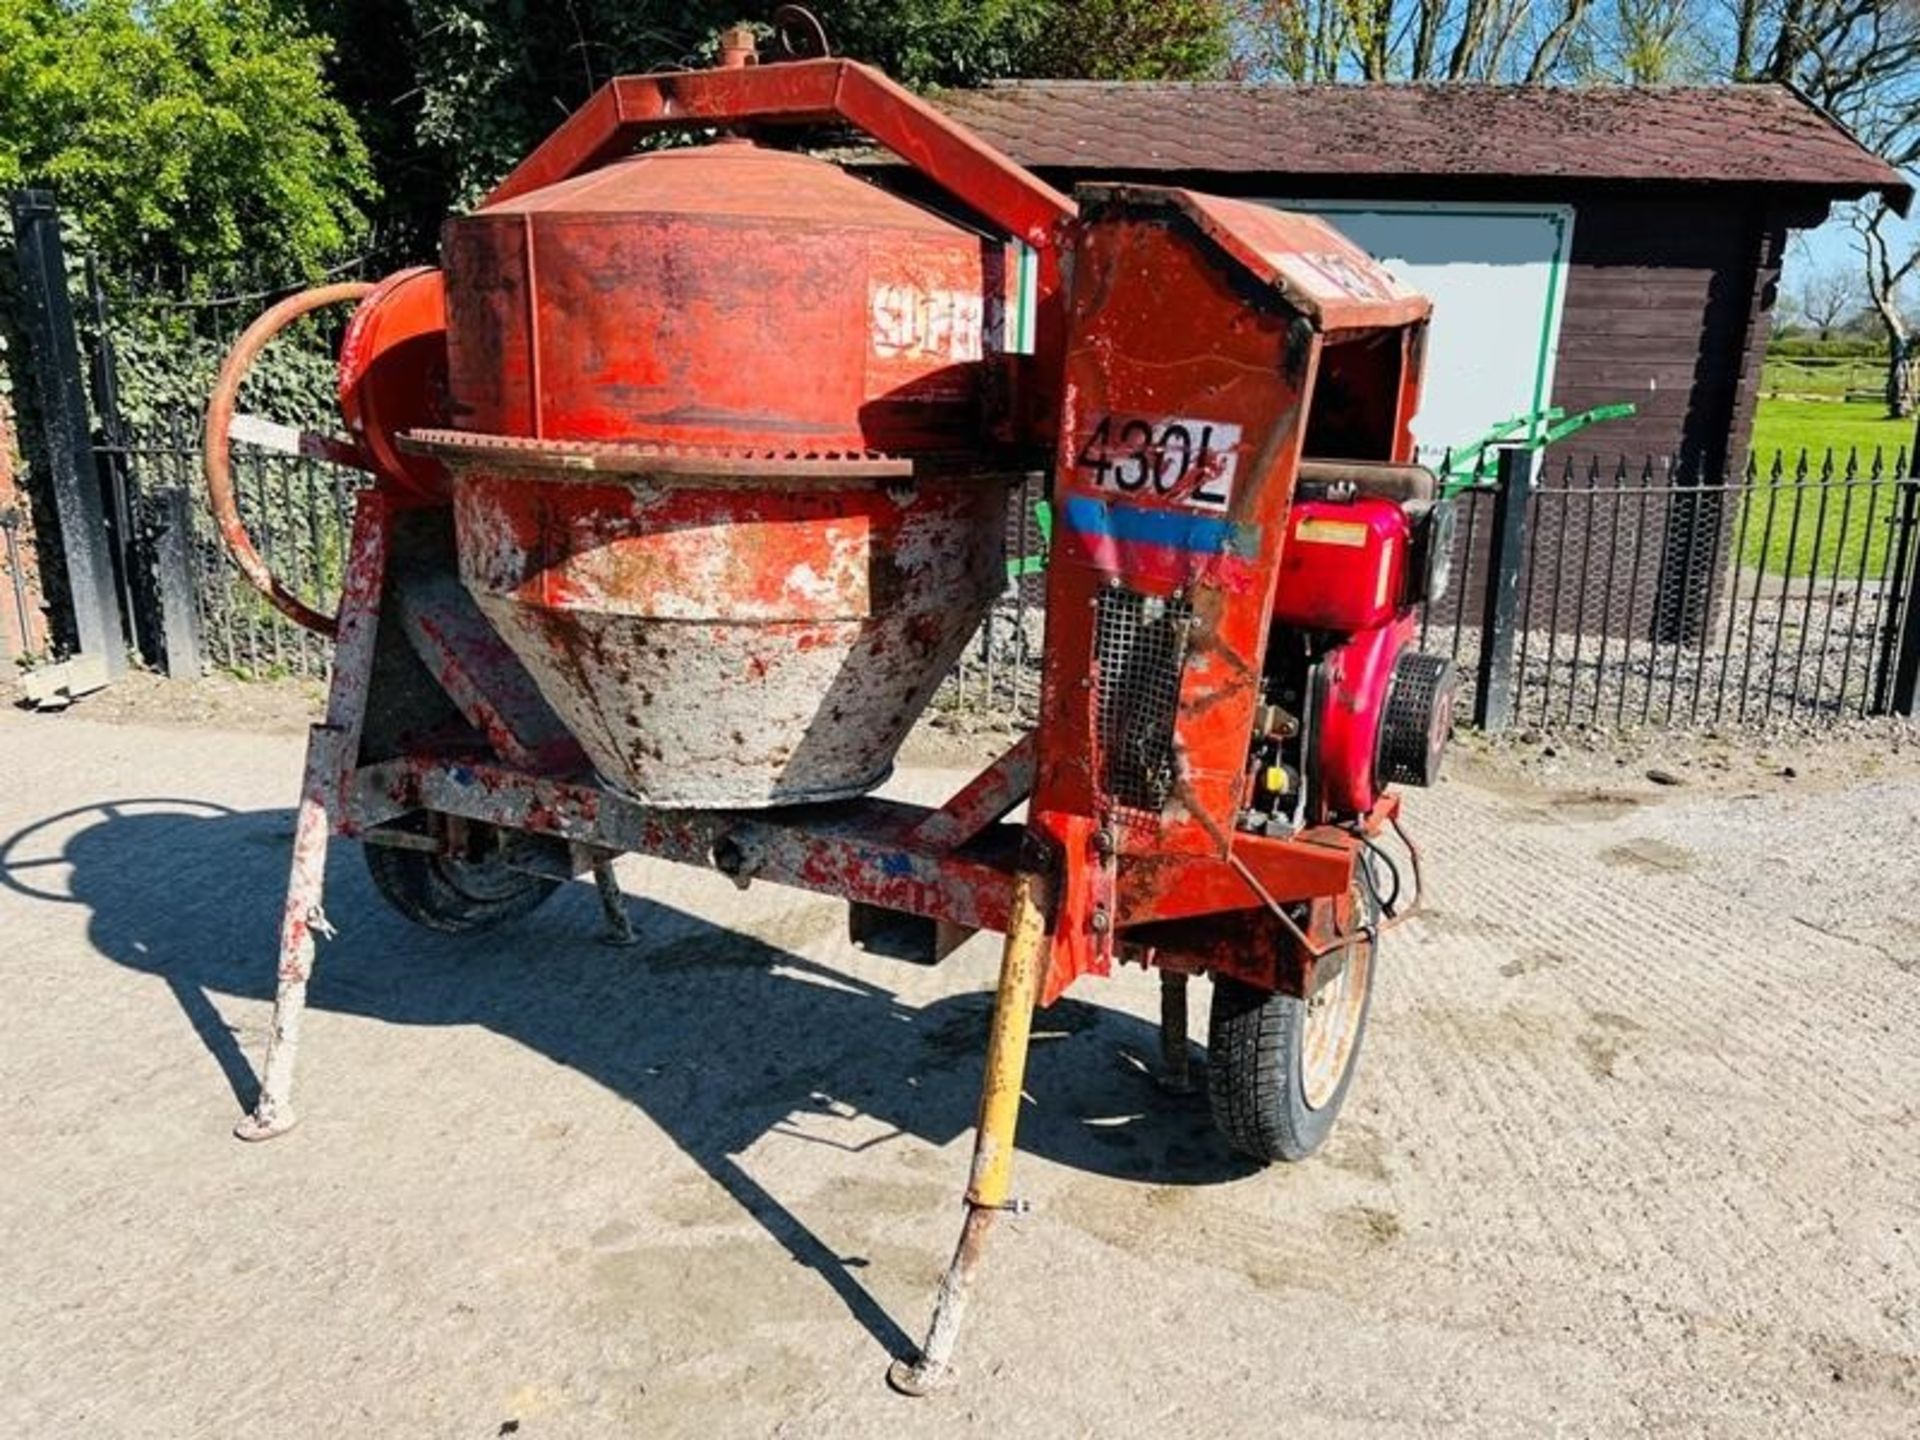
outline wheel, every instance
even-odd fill
[[[418,850],[370,844],[362,846],[369,873],[377,891],[402,917],[431,930],[451,934],[474,933],[524,917],[534,911],[558,889],[560,881],[508,868],[497,851],[475,862]]]
[[[1319,1148],[1332,1129],[1358,1064],[1370,1004],[1377,941],[1356,941],[1341,972],[1308,1000],[1261,990],[1225,976],[1215,976],[1209,1026],[1208,1092],[1214,1122],[1236,1150],[1262,1162],[1302,1160]],[[1377,923],[1377,910],[1365,885],[1356,888],[1355,910]]]

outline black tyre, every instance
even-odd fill
[[[1302,1160],[1317,1150],[1330,1133],[1358,1066],[1370,1003],[1378,941],[1356,941],[1339,975],[1324,984],[1310,1001],[1264,991],[1223,976],[1215,976],[1209,1028],[1208,1075],[1209,1102],[1215,1123],[1235,1149],[1261,1162]],[[1371,898],[1362,894],[1354,902],[1377,921]]]
[[[398,913],[416,924],[441,933],[462,934],[484,930],[524,917],[544,903],[558,889],[559,881],[509,868],[497,853],[473,862],[418,850],[370,844],[362,846],[369,873],[378,892]]]

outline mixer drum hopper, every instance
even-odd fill
[[[838,799],[869,791],[1001,588],[1006,485],[982,456],[983,402],[1001,308],[1002,248],[820,161],[731,142],[628,159],[451,221],[446,231],[450,410],[457,429],[417,433],[414,440],[449,465],[462,580],[605,778],[652,806],[731,808]]]

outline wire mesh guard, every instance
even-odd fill
[[[1440,755],[1450,732],[1456,674],[1452,662],[1444,657],[1411,650],[1402,653],[1395,665],[1380,726],[1376,767],[1382,783],[1427,786],[1437,779]]]
[[[1096,598],[1095,639],[1097,726],[1101,747],[1102,788],[1120,806],[1158,814],[1171,794],[1176,779],[1173,742],[1182,675],[1193,613],[1190,601],[1183,597],[1165,599],[1122,588],[1108,588]]]

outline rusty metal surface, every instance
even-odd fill
[[[400,437],[397,447],[403,451],[431,455],[453,463],[485,462],[497,469],[513,468],[518,478],[563,483],[577,475],[665,476],[684,475],[702,479],[778,480],[788,484],[803,484],[810,480],[879,479],[905,478],[916,473],[915,459],[870,452],[851,453],[739,447],[545,439],[438,429],[418,429]]]
[[[1004,930],[1012,880],[1008,864],[926,847],[911,840],[913,828],[931,812],[922,807],[872,799],[764,813],[649,808],[594,784],[538,777],[496,765],[418,758],[363,766],[352,778],[341,829],[361,830],[420,808],[508,829],[556,837],[605,851],[642,853],[723,872],[741,883],[763,879],[970,929]]]
[[[1004,484],[995,478],[961,477],[903,482],[733,486],[527,483],[517,473],[464,466],[454,485],[461,578],[605,779],[649,805],[732,808],[825,800],[863,794],[886,778],[896,750],[1003,585]]]
[[[990,1232],[999,1213],[995,1210],[969,1204],[958,1243],[938,1286],[928,1332],[916,1357],[895,1359],[887,1371],[888,1384],[899,1394],[915,1398],[925,1397],[950,1384],[953,1378],[952,1362]]]

